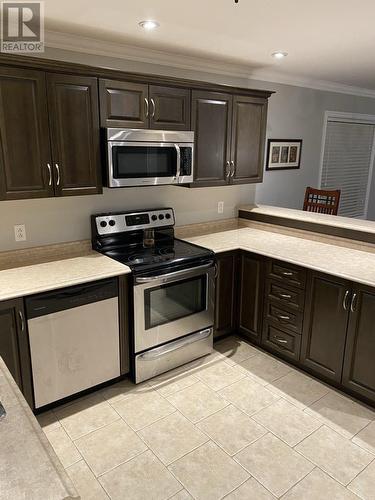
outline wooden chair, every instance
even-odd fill
[[[328,214],[333,215],[337,215],[338,211],[341,191],[339,190],[324,190],[316,189],[311,187],[307,187],[306,189],[303,207],[304,212],[305,211]]]

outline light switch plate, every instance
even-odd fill
[[[220,201],[218,202],[218,206],[217,208],[218,214],[222,214],[224,211],[224,201]]]
[[[19,242],[22,241],[26,241],[26,231],[25,226],[24,224],[14,225],[15,239],[15,241]]]

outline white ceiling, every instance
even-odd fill
[[[211,63],[228,64],[241,69],[243,73],[256,78],[268,75],[278,75],[287,80],[323,81],[375,90],[375,0],[239,0],[238,5],[232,0],[63,0],[45,0],[46,41],[53,37],[50,31],[82,36],[123,45],[168,52],[177,55],[193,56]],[[153,32],[146,32],[138,26],[138,22],[145,19],[156,19],[161,26]],[[275,61],[270,54],[276,50],[286,50],[290,55],[282,61]],[[185,58],[179,58],[182,65]]]

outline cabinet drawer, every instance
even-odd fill
[[[304,305],[304,291],[300,290],[296,291],[285,287],[282,283],[275,281],[271,280],[267,280],[266,285],[266,298],[271,299],[275,303],[279,303],[280,305],[284,305],[298,311],[303,311]]]
[[[263,330],[262,339],[262,344],[266,347],[294,360],[299,360],[300,354],[301,337],[297,335],[283,331],[274,327],[267,322],[265,322]]]
[[[306,270],[283,262],[275,261],[272,260],[268,262],[267,269],[267,273],[268,277],[281,281],[286,284],[288,284],[298,288],[304,288],[306,281]]]
[[[302,329],[303,317],[302,313],[296,311],[294,312],[289,311],[277,305],[270,299],[266,304],[265,315],[265,319],[276,326],[279,326],[285,329],[297,334],[301,334]]]

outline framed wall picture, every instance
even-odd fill
[[[266,170],[276,170],[299,169],[300,167],[302,144],[302,139],[268,139],[267,152]]]

